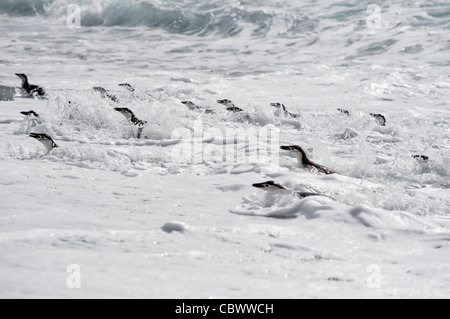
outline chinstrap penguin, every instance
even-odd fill
[[[126,108],[115,108],[115,110],[123,115],[132,123],[137,126],[139,126],[137,139],[138,138],[142,138],[141,137],[143,130],[143,126],[147,124],[149,122],[138,119],[135,115],[130,109]]]
[[[25,111],[19,112],[27,118],[25,118],[28,122],[28,132],[30,132],[30,129],[44,123],[45,121],[44,119],[40,117],[40,115],[33,110],[29,110],[31,111]]]
[[[136,91],[135,90],[129,83],[122,83],[118,85],[122,87],[123,87],[129,91],[132,92]]]
[[[41,133],[31,133],[30,136],[31,137],[37,140],[43,144],[47,150],[48,154],[53,148],[57,148],[59,147],[49,135]]]
[[[370,113],[370,116],[374,117],[378,122],[381,126],[386,126],[386,120],[385,116],[381,115],[383,114],[378,114]]]
[[[31,116],[38,118],[39,118],[39,114],[32,110],[28,111],[24,111],[20,112],[21,114],[26,116],[29,117],[33,117]]]
[[[119,99],[114,95],[108,93],[105,88],[99,87],[94,87],[93,89],[96,91],[100,92],[100,93],[103,99],[104,98],[108,97],[111,101],[118,103],[119,103]]]
[[[274,182],[275,181],[268,181],[268,182],[253,184],[252,186],[256,188],[264,190],[275,194],[279,193],[281,195],[291,193],[293,193],[287,189],[283,186]],[[305,198],[313,196],[318,196],[329,197],[329,196],[317,193],[305,192],[293,192],[294,195],[302,199]]]
[[[338,107],[338,111],[347,116],[351,116],[351,112],[345,109],[339,108]]]
[[[189,110],[193,111],[201,109],[201,108],[194,103],[190,101],[182,101],[181,103],[189,108]]]
[[[217,103],[225,106],[227,111],[233,112],[236,113],[240,112],[244,112],[245,111],[240,108],[235,106],[233,102],[227,99],[223,99],[225,100],[218,100]]]
[[[214,110],[208,108],[204,108],[200,106],[197,105],[191,101],[182,101],[181,103],[189,108],[189,110],[194,111],[203,111],[207,114],[214,114]]]
[[[322,165],[316,163],[312,161],[307,157],[306,152],[299,146],[294,146],[281,146],[280,149],[283,150],[291,152],[298,159],[299,165],[303,168],[305,168],[318,171],[320,173],[328,175],[331,174],[338,174],[338,173]]]
[[[419,161],[427,162],[429,161],[429,157],[424,155],[412,155],[412,158],[417,159]]]
[[[272,106],[278,109],[283,112],[286,117],[295,118],[299,118],[302,117],[298,114],[295,114],[288,111],[284,104],[278,103],[271,103],[271,107]]]
[[[20,74],[16,73],[16,77],[17,75],[22,81],[21,89],[31,96],[34,96],[39,98],[43,98],[47,95],[46,94],[45,90],[41,87],[36,85],[32,85],[29,83],[27,75],[23,74]]]

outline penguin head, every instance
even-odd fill
[[[386,119],[382,114],[378,114],[370,113],[370,116],[374,117],[378,122],[381,126],[386,126]]]
[[[273,181],[269,181],[267,182],[254,184],[252,185],[253,187],[267,191],[278,190],[286,190],[286,188],[281,185],[276,183]]]
[[[217,103],[223,105],[227,107],[233,107],[235,106],[233,102],[231,100],[225,99],[223,100],[218,100]]]
[[[297,152],[301,153],[305,153],[305,152],[300,146],[296,145],[291,145],[293,146],[281,146],[280,149],[283,150],[292,152],[297,153]]]
[[[29,117],[33,116],[37,118],[39,117],[39,113],[38,115],[35,111],[31,110],[27,112],[25,111],[20,112],[21,114],[26,116]]]
[[[122,87],[123,87],[132,92],[136,91],[135,90],[129,83],[122,83],[118,85]]]
[[[100,93],[103,99],[104,98],[106,97],[106,89],[105,89],[101,87],[94,87],[94,89],[93,87],[94,91],[100,92]]]
[[[130,109],[126,108],[115,108],[114,110],[120,113],[125,116],[128,120],[131,120],[136,117],[135,116],[134,114]]]
[[[106,89],[105,89],[102,87],[93,87],[94,90],[99,92],[106,93]]]
[[[298,160],[302,162],[303,163],[308,162],[309,160],[307,157],[306,153],[301,147],[297,145],[292,145],[294,146],[281,146],[280,149],[282,150],[291,152],[292,154],[298,158]]]
[[[14,74],[19,77],[22,81],[22,85],[26,84],[27,82],[28,84],[28,80],[27,75],[18,73]]]
[[[192,110],[197,108],[197,107],[193,102],[189,101],[182,101],[181,103],[185,105],[190,109]]]
[[[412,155],[412,158],[416,159],[420,161],[427,162],[429,161],[429,157],[424,155]]]
[[[271,106],[277,108],[277,109],[281,109],[284,105],[280,103],[271,103]]]
[[[338,108],[338,111],[345,115],[349,116],[351,115],[350,111],[346,110],[347,109]]]

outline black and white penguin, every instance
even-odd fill
[[[106,98],[106,97],[110,99],[110,100],[114,102],[119,103],[119,99],[114,95],[108,93],[105,88],[99,87],[94,87],[93,89],[96,91],[100,92],[102,98]]]
[[[29,110],[31,111],[25,111],[19,112],[27,118],[25,118],[28,122],[28,131],[29,133],[30,129],[36,127],[36,126],[44,123],[45,121],[44,119],[40,117],[40,115],[33,110]]]
[[[417,159],[419,161],[423,162],[427,162],[429,161],[429,157],[424,155],[412,155],[412,158]]]
[[[20,74],[16,73],[16,77],[17,76],[22,80],[22,84],[21,86],[22,90],[28,94],[28,95],[33,96],[39,98],[45,98],[46,94],[45,90],[41,87],[36,85],[32,85],[29,83],[27,75],[23,74]]]
[[[378,114],[370,113],[370,116],[374,117],[378,122],[381,126],[386,126],[386,119],[384,115],[380,114]]]
[[[280,103],[271,103],[271,107],[272,106],[283,112],[284,115],[289,118],[299,118],[302,117],[298,114],[295,114],[288,111],[285,105]]]
[[[32,110],[28,111],[24,111],[20,112],[21,114],[26,116],[28,117],[32,117],[39,118],[39,114]]]
[[[252,186],[256,188],[264,190],[274,194],[286,195],[292,192],[287,189],[283,186],[274,182],[275,181],[270,181],[262,183],[254,184]],[[317,193],[305,192],[294,192],[293,194],[301,199],[313,196],[318,196],[329,197],[329,196]]]
[[[129,91],[132,92],[136,91],[135,90],[129,83],[122,83],[118,85],[122,87],[123,87]]]
[[[331,174],[336,174],[338,173],[322,165],[316,163],[310,160],[307,156],[305,151],[299,146],[281,146],[281,150],[283,150],[291,152],[297,159],[301,168],[304,168],[309,169],[313,171],[317,171],[320,173],[328,175]]]
[[[190,101],[182,101],[181,103],[189,108],[189,110],[193,111],[201,109],[202,108],[198,106],[194,103]]]
[[[59,147],[49,135],[41,133],[31,133],[30,136],[31,137],[37,140],[42,143],[47,150],[48,153],[52,151],[54,149],[52,148],[57,148]]]
[[[115,108],[115,110],[125,116],[130,122],[139,127],[138,131],[138,135],[137,138],[141,138],[141,137],[143,130],[143,126],[144,126],[149,122],[138,119],[135,115],[130,109],[126,108]]]
[[[348,110],[340,108],[338,108],[338,111],[347,116],[351,116],[351,112]]]
[[[191,101],[182,101],[181,103],[189,108],[189,110],[194,111],[203,111],[207,114],[214,114],[214,110],[208,108],[204,108],[200,106],[197,105]]]
[[[240,108],[235,106],[233,102],[227,99],[223,99],[225,100],[218,100],[217,103],[225,106],[227,110],[228,111],[236,113],[240,112],[244,112],[245,111]]]

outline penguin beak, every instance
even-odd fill
[[[291,147],[287,146],[281,146],[280,149],[286,151],[293,151]]]

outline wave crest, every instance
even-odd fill
[[[298,12],[290,14],[282,13],[272,10],[265,10],[258,7],[240,6],[234,4],[215,1],[205,4],[197,3],[193,1],[167,1],[160,3],[156,1],[151,2],[139,0],[72,0],[71,4],[79,5],[81,10],[81,26],[89,27],[97,26],[146,27],[164,30],[171,33],[203,36],[214,35],[221,35],[227,37],[237,36],[242,33],[249,33],[253,36],[266,36],[272,32],[282,36],[293,37],[315,29],[315,23]],[[0,0],[0,13],[5,13],[11,16],[39,16],[59,20],[64,23],[67,17],[68,2],[61,0]]]

